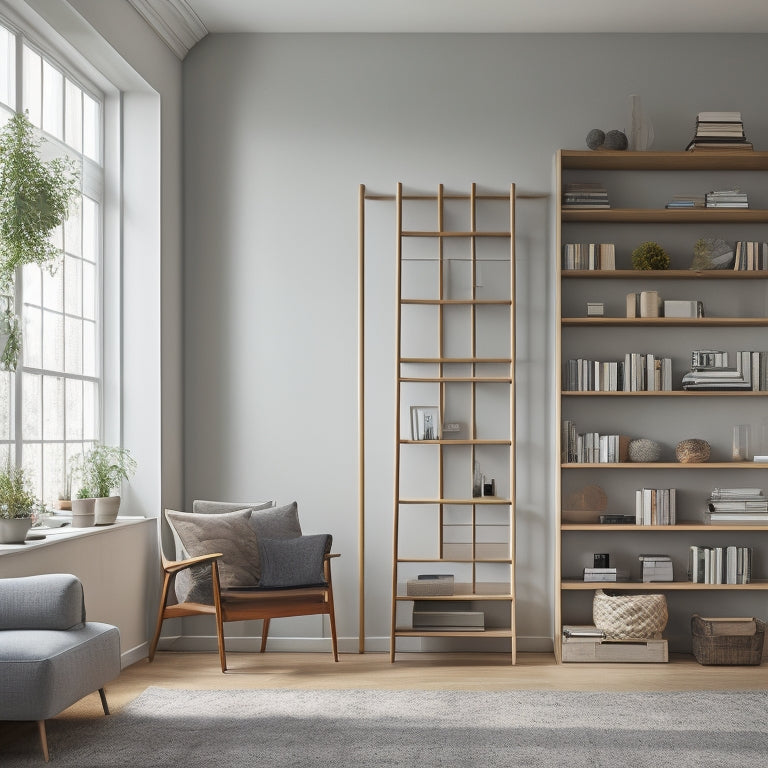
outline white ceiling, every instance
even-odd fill
[[[764,0],[184,0],[210,32],[464,32],[526,32],[623,32],[686,33],[719,32],[753,33],[768,32],[768,2]]]

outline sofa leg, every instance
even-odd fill
[[[49,755],[46,732],[45,722],[46,721],[42,720],[37,721],[41,744],[45,762],[49,762]]]
[[[104,688],[103,687],[98,690],[100,696],[103,709],[105,715],[110,715],[109,709]]]

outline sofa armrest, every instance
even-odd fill
[[[81,625],[85,620],[85,608],[82,584],[76,576],[69,574],[47,574],[25,577],[0,579],[0,630],[33,630],[42,629],[65,630]]]

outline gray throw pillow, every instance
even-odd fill
[[[299,522],[297,502],[295,501],[289,504],[279,507],[274,507],[267,509],[254,509],[251,514],[250,523],[259,540],[266,539],[281,539],[298,537],[302,535],[301,527]]]
[[[323,565],[324,555],[329,552],[332,544],[332,536],[328,533],[291,538],[275,539],[259,539],[259,548],[261,564],[261,575],[259,586],[263,588],[284,588],[325,584]]]
[[[220,581],[222,588],[237,586],[252,586],[257,584],[259,579],[259,559],[258,540],[248,521],[252,511],[248,509],[233,512],[214,514],[188,513],[167,510],[166,516],[177,532],[186,551],[192,557],[220,552],[224,555],[219,561]],[[212,590],[209,566],[196,566],[188,570],[191,576],[186,584],[184,579],[176,579],[177,599],[181,602],[212,602]]]

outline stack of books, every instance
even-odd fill
[[[736,253],[734,263],[734,270],[764,270],[768,269],[768,243],[764,242],[744,241],[740,241],[736,243]]]
[[[699,112],[697,116],[695,135],[686,148],[687,151],[753,151],[753,144],[746,139],[741,113],[737,111],[712,111],[710,112]]]
[[[747,194],[742,192],[738,189],[731,189],[727,190],[716,190],[705,193],[705,208],[726,208],[730,209],[739,208],[748,208],[749,206]]]
[[[752,559],[752,548],[741,546],[713,547],[709,546],[691,545],[689,552],[689,559],[688,578],[693,583],[716,584],[747,584],[751,582]]]
[[[563,195],[563,202],[562,207],[565,210],[582,209],[607,209],[611,207],[609,202],[607,190],[600,183],[594,182],[581,182],[579,183],[566,183]]]
[[[673,195],[672,199],[664,206],[668,209],[685,209],[705,207],[705,195]]]
[[[615,270],[615,247],[613,243],[565,243],[563,247],[563,270]]]
[[[635,521],[636,525],[676,525],[676,488],[662,489],[643,488],[636,491]]]
[[[715,488],[708,501],[704,520],[706,524],[719,525],[742,525],[749,524],[764,525],[768,524],[768,501],[760,488]]]
[[[692,354],[691,370],[683,376],[682,383],[683,390],[747,390],[760,389],[764,383],[765,374],[760,378],[761,366],[765,368],[764,352],[740,351],[736,353],[736,367],[728,366],[728,353],[709,350],[695,350]],[[754,369],[756,381],[752,381]]]
[[[638,556],[642,564],[642,582],[669,582],[673,581],[673,565],[670,556],[658,554],[642,554]]]
[[[616,567],[584,567],[583,581],[588,582],[613,582],[628,581],[628,572]]]
[[[577,434],[575,422],[565,419],[562,424],[562,463],[622,463],[627,461],[629,438],[622,435],[602,435],[596,432]]]

